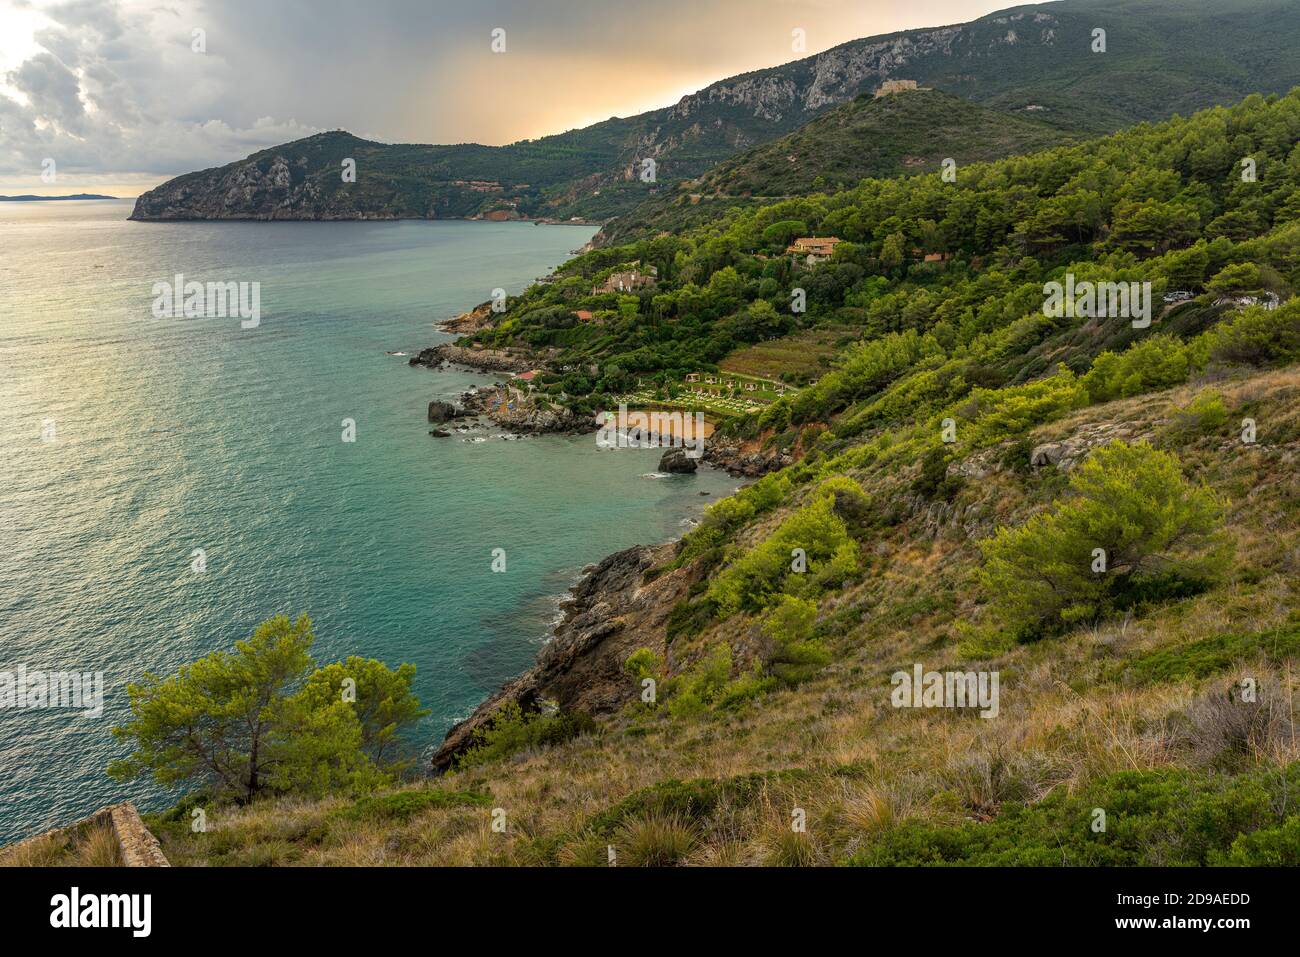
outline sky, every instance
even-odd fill
[[[722,78],[808,56],[855,38],[966,21],[1015,4],[1015,0],[453,0],[0,0],[0,192],[56,195],[86,191],[131,197],[177,174],[227,163],[279,143],[335,128],[385,142],[504,144],[665,106]],[[796,30],[802,31],[804,50],[796,49]]]

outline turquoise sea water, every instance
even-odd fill
[[[0,207],[0,670],[104,671],[106,708],[97,720],[66,710],[0,710],[0,844],[131,795],[157,806],[166,796],[107,779],[103,765],[123,752],[108,731],[125,713],[124,685],[146,671],[165,672],[247,635],[256,623],[278,612],[314,617],[319,661],[355,654],[418,665],[418,696],[432,712],[413,737],[427,748],[501,682],[530,665],[556,614],[556,602],[584,565],[631,543],[665,541],[737,482],[718,472],[658,478],[656,450],[597,450],[593,436],[505,440],[493,429],[467,440],[430,438],[424,408],[490,376],[412,368],[399,355],[442,340],[433,324],[488,298],[494,286],[517,292],[590,238],[591,229],[510,223],[142,224],[126,222],[130,204],[64,202]],[[246,331],[236,319],[154,320],[152,286],[178,273],[199,281],[260,281],[262,324]],[[506,549],[507,572],[490,571],[494,548]],[[356,443],[341,442],[344,418],[356,422]],[[193,550],[206,551],[207,572],[191,571]]]

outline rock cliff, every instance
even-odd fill
[[[500,707],[513,701],[528,712],[550,702],[564,710],[596,715],[611,713],[639,695],[640,685],[624,671],[623,664],[632,651],[644,644],[646,635],[662,632],[672,608],[685,596],[698,574],[685,568],[644,581],[645,572],[669,558],[676,546],[671,543],[655,547],[637,546],[613,554],[590,568],[574,586],[552,640],[543,647],[533,668],[507,684],[480,705],[471,716],[452,727],[430,761],[435,772],[447,769],[472,743],[474,732],[485,726]]]

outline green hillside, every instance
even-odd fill
[[[922,89],[877,98],[865,92],[846,104],[828,110],[793,133],[719,163],[703,175],[644,202],[603,229],[600,241],[609,244],[708,222],[732,207],[752,206],[791,196],[845,189],[868,177],[885,177],[937,169],[946,157],[961,165],[1049,148],[1072,138],[1060,130],[1019,115],[988,109],[935,90]]]
[[[151,820],[173,864],[544,864],[607,866],[611,850],[620,864],[1300,865],[1300,817],[1286,796],[1300,781],[1293,702],[1300,659],[1300,485],[1300,299],[1300,89],[1052,150],[960,168],[955,184],[931,172],[761,206],[707,226],[585,254],[566,265],[556,283],[529,288],[477,342],[536,350],[543,400],[589,410],[610,405],[639,380],[669,405],[681,376],[745,354],[756,343],[815,341],[835,349],[829,368],[795,394],[726,421],[711,442],[789,451],[793,461],[714,505],[680,543],[611,556],[577,604],[580,629],[557,638],[534,671],[505,687],[464,749],[436,756],[437,780],[273,794],[241,806],[212,791],[206,833],[191,830],[187,804]],[[1050,282],[1151,283],[1150,324],[1135,316],[1044,311]],[[897,694],[913,669],[999,678],[997,698],[946,705]],[[780,252],[793,222],[845,240],[827,262],[805,267]],[[635,260],[658,267],[658,286],[632,295],[591,293],[608,271]],[[581,307],[604,322],[576,322]],[[802,289],[808,310],[789,308]]]

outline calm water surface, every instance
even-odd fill
[[[247,635],[256,623],[278,612],[313,616],[319,661],[355,654],[418,665],[418,696],[432,712],[413,737],[427,747],[495,687],[530,664],[556,615],[556,601],[584,565],[631,544],[666,540],[737,483],[719,472],[661,478],[655,450],[597,450],[593,436],[507,440],[491,429],[466,439],[431,439],[424,412],[429,399],[454,397],[485,375],[411,368],[400,355],[441,340],[433,324],[488,298],[494,286],[517,292],[591,237],[588,228],[457,222],[140,224],[127,222],[129,203],[0,204],[0,670],[104,671],[107,705],[99,720],[68,711],[0,710],[0,843],[70,819],[128,795],[164,804],[166,795],[108,780],[102,768],[123,751],[108,732],[125,715],[125,684],[147,670],[165,672]],[[262,319],[257,329],[241,329],[238,319],[154,320],[152,286],[179,273],[194,281],[260,281]],[[490,571],[494,548],[506,549],[507,573]],[[341,442],[344,418],[356,421],[356,443]],[[194,549],[207,553],[206,573],[190,570]]]

